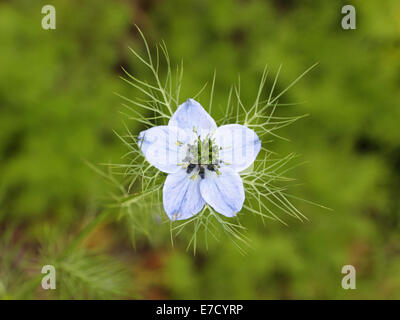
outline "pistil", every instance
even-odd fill
[[[218,174],[216,175],[220,175],[220,171],[219,171],[221,160],[218,160],[219,152],[220,148],[214,144],[212,139],[207,135],[203,142],[198,134],[197,139],[193,144],[187,144],[187,153],[183,161],[183,166],[186,170],[187,174],[191,174],[198,166],[198,170],[191,177],[194,181],[197,177],[198,174],[202,180],[205,178],[205,169]],[[197,133],[195,130],[194,128],[194,132]]]

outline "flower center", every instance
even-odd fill
[[[198,136],[196,141],[192,144],[187,144],[187,150],[186,155],[181,164],[185,168],[187,173],[190,174],[196,169],[196,173],[190,178],[196,179],[198,174],[203,180],[205,178],[206,170],[217,173],[218,175],[222,173],[218,170],[222,162],[219,158],[219,152],[221,148],[215,144],[215,142],[208,134],[205,139],[201,140],[201,136]]]

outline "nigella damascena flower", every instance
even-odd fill
[[[189,99],[180,105],[169,121],[168,126],[157,126],[141,132],[139,136],[139,145],[145,157],[154,167],[168,174],[163,189],[163,206],[170,220],[181,220],[190,218],[200,212],[204,205],[208,204],[216,211],[228,217],[233,217],[241,210],[245,197],[243,183],[239,173],[247,168],[253,163],[261,148],[261,142],[256,133],[245,126],[237,124],[231,124],[218,127],[213,119],[198,102],[193,99]]]

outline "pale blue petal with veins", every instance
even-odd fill
[[[200,189],[201,195],[206,202],[218,212],[228,217],[234,217],[241,209],[245,199],[244,187],[240,175],[233,170],[228,168],[222,168],[219,176],[215,173],[207,173],[206,178],[200,181]]]
[[[188,100],[180,105],[172,116],[169,121],[168,126],[176,126],[182,129],[188,130],[192,131],[194,127],[203,138],[209,133],[218,128],[214,120],[204,109],[198,102],[192,99],[188,99]]]
[[[219,152],[220,159],[230,164],[230,168],[238,172],[245,170],[254,162],[261,148],[261,142],[256,133],[247,127],[239,124],[230,124],[219,127],[216,131],[214,136],[215,138],[215,143],[222,148]]]
[[[181,220],[190,218],[201,210],[204,206],[205,202],[201,195],[200,190],[199,182],[196,180],[188,178],[188,175],[185,170],[181,168],[178,172],[168,175],[164,184],[163,191],[163,202],[164,208],[168,216],[172,220]]]
[[[177,127],[163,126],[157,126],[141,132],[139,135],[138,142],[147,161],[162,172],[171,173],[177,172],[180,168],[177,163],[182,159],[185,152],[183,146],[193,140],[193,133],[184,130]]]

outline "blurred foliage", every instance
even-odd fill
[[[0,1],[0,176],[0,297],[5,298],[256,298],[320,298],[327,299],[380,298],[400,299],[400,131],[398,127],[400,116],[400,3],[396,0],[349,1],[357,8],[357,30],[341,30],[341,8],[348,1],[238,0],[203,1],[91,0],[82,2],[65,0],[43,1]],[[186,243],[177,241],[173,248],[161,227],[148,231],[156,236],[151,240],[135,234],[135,250],[131,245],[132,221],[107,218],[88,233],[84,242],[72,250],[68,249],[81,230],[102,213],[110,187],[84,163],[120,162],[126,149],[113,132],[122,130],[124,117],[119,114],[121,99],[112,92],[132,96],[132,89],[119,79],[122,66],[142,79],[148,76],[130,53],[128,45],[143,52],[144,48],[134,26],[136,22],[152,43],[165,39],[173,65],[184,61],[184,76],[181,98],[193,96],[217,72],[214,103],[217,118],[223,113],[230,85],[241,75],[243,101],[248,104],[252,102],[265,64],[270,68],[269,87],[281,64],[282,68],[277,85],[279,91],[285,88],[300,74],[317,61],[319,65],[284,95],[280,102],[302,104],[279,109],[280,115],[310,115],[280,132],[292,142],[276,140],[269,148],[283,155],[296,151],[308,163],[293,170],[292,174],[301,184],[293,190],[295,195],[334,208],[332,213],[299,201],[297,205],[311,221],[304,223],[289,219],[288,227],[251,216],[245,217],[251,247],[245,257],[227,240],[210,243],[208,251],[200,247],[197,255],[185,251]],[[60,267],[55,293],[40,290],[41,266],[52,263]],[[57,8],[57,30],[45,31],[41,28],[41,6],[50,3]],[[353,264],[357,270],[357,290],[341,289],[342,265]],[[138,133],[142,128],[128,123],[129,129]],[[204,93],[199,101],[207,105],[209,97]]]

